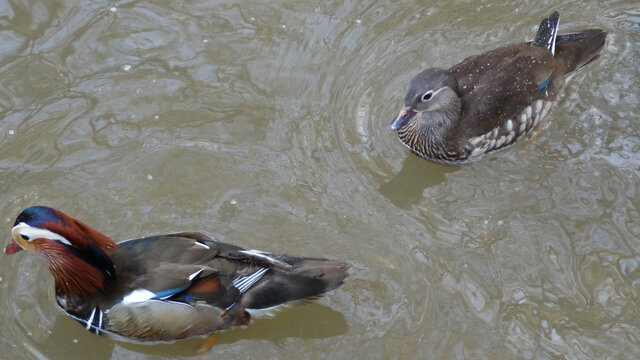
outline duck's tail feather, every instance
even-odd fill
[[[244,294],[242,304],[244,308],[259,309],[271,307],[291,301],[317,297],[340,286],[348,275],[349,265],[341,261],[311,258],[292,257],[285,255],[271,255],[292,266],[288,271],[282,271],[278,269],[273,269],[265,274],[262,280]]]
[[[533,45],[545,48],[550,50],[555,55],[555,50],[556,38],[558,29],[559,21],[559,11],[554,11],[549,17],[542,20],[539,27],[535,37],[533,41]]]

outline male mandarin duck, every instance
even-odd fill
[[[207,334],[233,326],[249,324],[252,311],[266,310],[290,301],[316,297],[341,285],[347,276],[348,265],[341,261],[270,254],[255,250],[245,250],[236,246],[216,241],[200,233],[180,233],[148,237],[116,243],[103,234],[55,209],[42,206],[34,206],[26,209],[18,216],[12,229],[12,240],[4,251],[9,255],[26,248],[44,257],[54,278],[58,305],[70,316],[78,321],[90,331],[97,334],[108,334],[139,341],[166,341]]]
[[[423,71],[411,80],[401,110],[390,126],[398,135],[403,144],[413,152],[425,159],[443,164],[461,164],[481,159],[486,154],[512,145],[542,125],[566,80],[572,73],[598,58],[605,41],[607,33],[597,29],[584,30],[575,33],[558,35],[559,13],[555,12],[542,21],[533,42],[512,44],[470,57],[448,69],[431,68]]]

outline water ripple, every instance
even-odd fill
[[[447,167],[427,162],[407,152],[387,126],[398,111],[411,76],[430,66],[447,67],[465,57],[508,42],[530,39],[540,18],[557,7],[556,3],[493,2],[430,4],[381,1],[307,3],[293,0],[268,3],[225,1],[128,2],[0,2],[0,117],[0,163],[5,229],[24,206],[47,203],[75,215],[118,240],[157,233],[197,229],[243,246],[277,252],[346,259],[354,265],[345,286],[319,300],[319,304],[221,335],[221,344],[211,351],[225,358],[243,358],[252,353],[269,358],[304,358],[323,354],[330,358],[575,358],[624,357],[637,352],[640,213],[638,173],[638,66],[637,5],[627,1],[563,4],[562,32],[595,25],[611,32],[601,58],[572,78],[554,111],[551,126],[526,143],[466,167]],[[10,357],[69,358],[69,353],[106,358],[191,357],[200,344],[198,339],[154,346],[124,344],[93,336],[56,310],[50,290],[51,278],[40,259],[19,253],[2,262],[0,316],[8,328],[0,338]]]

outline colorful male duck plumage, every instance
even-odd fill
[[[547,116],[566,80],[572,73],[596,59],[605,42],[606,33],[596,29],[586,30],[568,34],[558,35],[559,13],[555,12],[543,20],[533,41],[509,45],[470,57],[448,69],[431,68],[423,71],[410,81],[401,112],[391,124],[391,129],[397,132],[403,144],[416,154],[430,161],[448,164],[460,164],[480,159],[486,154],[509,146],[544,124]]]
[[[207,334],[233,326],[249,324],[252,310],[265,310],[290,301],[315,297],[340,286],[347,275],[348,264],[339,261],[268,254],[216,241],[200,233],[181,233],[148,237],[116,243],[103,234],[55,209],[41,206],[26,208],[16,219],[12,232],[12,240],[5,250],[9,255],[25,248],[44,256],[55,281],[56,295],[59,306],[69,315],[97,334],[105,333],[139,341],[165,341]]]

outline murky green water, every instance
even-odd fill
[[[234,1],[0,1],[0,218],[6,239],[16,214],[33,204],[51,205],[83,220],[116,240],[186,230],[200,230],[245,247],[348,260],[353,266],[346,284],[313,304],[289,309],[247,327],[221,333],[219,344],[206,355],[196,355],[201,339],[145,346],[94,336],[56,309],[51,276],[42,260],[27,252],[0,258],[0,346],[2,359],[159,359],[178,358],[387,359],[634,359],[640,354],[640,110],[640,11],[636,1],[532,2],[452,1],[448,2]],[[398,111],[408,80],[426,66],[448,66],[474,53],[532,37],[539,20],[558,7],[561,11],[561,31],[600,26],[611,33],[600,60],[572,78],[553,114],[552,125],[530,142],[466,167],[446,167],[426,162],[408,153],[387,126]]]

